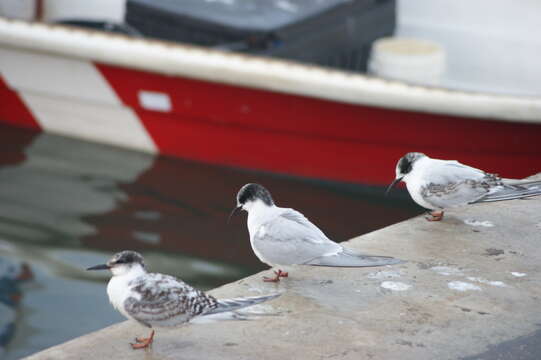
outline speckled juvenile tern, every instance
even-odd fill
[[[245,184],[237,194],[237,207],[231,212],[230,217],[239,210],[244,210],[248,212],[247,224],[252,248],[257,257],[263,262],[271,266],[295,265],[299,264],[317,266],[346,267],[362,267],[381,266],[401,263],[402,261],[391,257],[363,255],[342,246],[332,241],[316,226],[307,219],[302,213],[290,208],[284,208],[276,206],[269,191],[259,184]],[[282,277],[287,277],[288,273],[278,269],[272,278],[264,278],[264,281],[277,282]]]
[[[175,277],[158,273],[148,273],[142,256],[135,251],[123,251],[114,255],[107,263],[90,267],[86,270],[102,270],[109,269],[113,275],[107,286],[107,293],[112,306],[126,317],[150,328],[159,327],[173,327],[181,325],[193,319],[207,317],[220,313],[229,312],[277,298],[280,294],[264,296],[219,300],[214,297],[194,288]],[[154,329],[148,338],[136,338],[136,343],[131,345],[133,349],[147,348],[153,341]]]
[[[498,175],[487,173],[482,170],[465,165],[453,160],[445,160],[433,159],[420,152],[410,152],[403,156],[396,165],[396,178],[387,189],[387,194],[392,187],[401,181],[405,182],[409,193],[416,203],[429,210],[430,217],[426,220],[433,221],[438,221],[442,219],[444,214],[444,209],[468,204],[509,200],[541,195],[541,181],[534,181],[510,179],[502,179]]]

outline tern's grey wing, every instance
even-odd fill
[[[131,290],[137,294],[127,299],[124,303],[125,310],[131,317],[147,326],[174,326],[187,321],[193,317],[217,307],[217,300],[211,296],[208,295],[171,276],[160,274],[148,274],[135,279],[129,284]]]
[[[501,180],[497,175],[486,173],[483,171],[460,163],[455,161],[442,161],[427,169],[423,177],[426,179],[426,183],[421,187],[421,195],[426,202],[433,205],[436,208],[446,208],[466,204],[477,200],[502,186]]]
[[[324,233],[307,219],[300,213],[292,209],[286,209],[281,215],[262,225],[253,237],[253,246],[265,259],[265,261],[272,264],[281,265],[304,264],[315,258],[328,254],[336,253],[341,250],[341,246],[327,238]]]
[[[311,222],[301,213],[293,209],[287,208],[281,215],[281,217],[304,227],[308,228],[315,234],[318,236],[314,236],[313,240],[317,242],[321,241],[322,242],[327,242],[331,240],[315,225]]]
[[[518,181],[509,181],[504,183],[504,185],[487,194],[474,202],[491,202],[498,201],[509,200],[541,195],[541,181],[523,181],[519,183]]]
[[[221,299],[217,301],[217,307],[208,311],[203,314],[208,315],[216,314],[224,312],[228,312],[240,309],[258,304],[267,301],[269,301],[282,295],[279,292],[278,294],[268,295],[262,296],[241,298],[225,299]]]
[[[401,263],[402,261],[389,257],[363,255],[345,248],[327,238],[323,232],[308,220],[300,213],[291,209],[287,209],[284,213],[274,220],[263,225],[263,229],[256,232],[254,239],[254,245],[269,263],[281,265],[301,264],[319,266],[350,267],[381,266]]]
[[[404,261],[392,257],[382,256],[377,256],[361,254],[349,249],[343,247],[341,251],[335,254],[324,256],[311,260],[308,265],[320,266],[343,267],[370,267],[390,265],[404,263]]]

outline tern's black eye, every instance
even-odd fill
[[[135,257],[130,253],[125,253],[114,262],[117,264],[124,264],[131,263],[135,261]]]
[[[249,193],[248,191],[244,191],[239,197],[239,203],[242,204],[246,203],[249,200],[253,197],[253,194]]]
[[[241,204],[245,204],[246,202],[255,200],[258,188],[259,185],[255,184],[248,184],[241,188],[241,189],[238,194],[238,202]]]
[[[123,252],[115,254],[115,255],[110,261],[111,264],[129,264],[138,263],[142,265],[144,268],[144,263],[143,259],[141,255],[133,251],[123,251]]]
[[[398,166],[400,173],[406,175],[404,174],[408,174],[412,169],[412,162],[408,159],[405,157],[404,157],[400,159]]]

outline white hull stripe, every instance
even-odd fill
[[[35,59],[37,54],[24,51],[0,48],[0,67],[4,80],[10,88],[18,92],[22,100],[31,112],[42,129],[47,132],[52,132],[125,147],[156,153],[157,147],[133,110],[123,105],[115,92],[94,65],[88,61],[71,59],[63,57],[39,54],[39,60]]]

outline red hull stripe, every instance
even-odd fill
[[[172,110],[168,113],[173,120],[196,119],[218,124],[238,125],[258,131],[268,131],[283,132],[298,136],[309,136],[394,146],[416,146],[422,138],[422,144],[433,149],[448,149],[449,142],[465,151],[502,151],[502,143],[509,142],[509,130],[517,134],[516,139],[529,140],[539,139],[541,124],[533,134],[532,125],[496,121],[460,118],[457,117],[387,109],[341,103],[295,95],[284,94],[177,77],[172,77],[99,64],[97,66],[125,104],[135,109],[142,109],[138,99],[138,91],[145,90],[161,92],[171,97]],[[534,142],[518,142],[521,152],[539,152],[539,147]],[[485,135],[476,134],[476,141],[474,145],[466,129],[485,130]]]
[[[0,75],[0,97],[1,101],[0,110],[0,121],[10,124],[31,129],[40,130],[41,128],[34,118],[34,117],[16,92],[11,90]]]
[[[162,153],[207,162],[312,177],[371,184],[385,184],[394,177],[394,165],[400,156],[409,151],[422,151],[434,157],[454,158],[466,163],[499,173],[507,177],[524,177],[537,171],[541,154],[541,125],[462,118],[338,103],[325,100],[252,89],[177,77],[172,77],[106,65],[98,64],[98,68],[125,104],[133,108]],[[139,91],[150,91],[165,94],[171,102],[171,108],[164,112],[144,110],[139,101]]]
[[[434,157],[450,158],[509,177],[525,177],[539,170],[541,153],[541,125],[462,118],[354,105],[318,99],[163,75],[101,64],[96,64],[97,68],[124,104],[132,109],[162,154],[211,163],[324,179],[379,185],[388,183],[394,176],[394,164],[405,152],[422,151]],[[0,78],[0,121],[34,129],[41,128],[19,95]],[[151,95],[142,102],[141,91]],[[156,106],[156,110],[148,110],[149,105]]]

